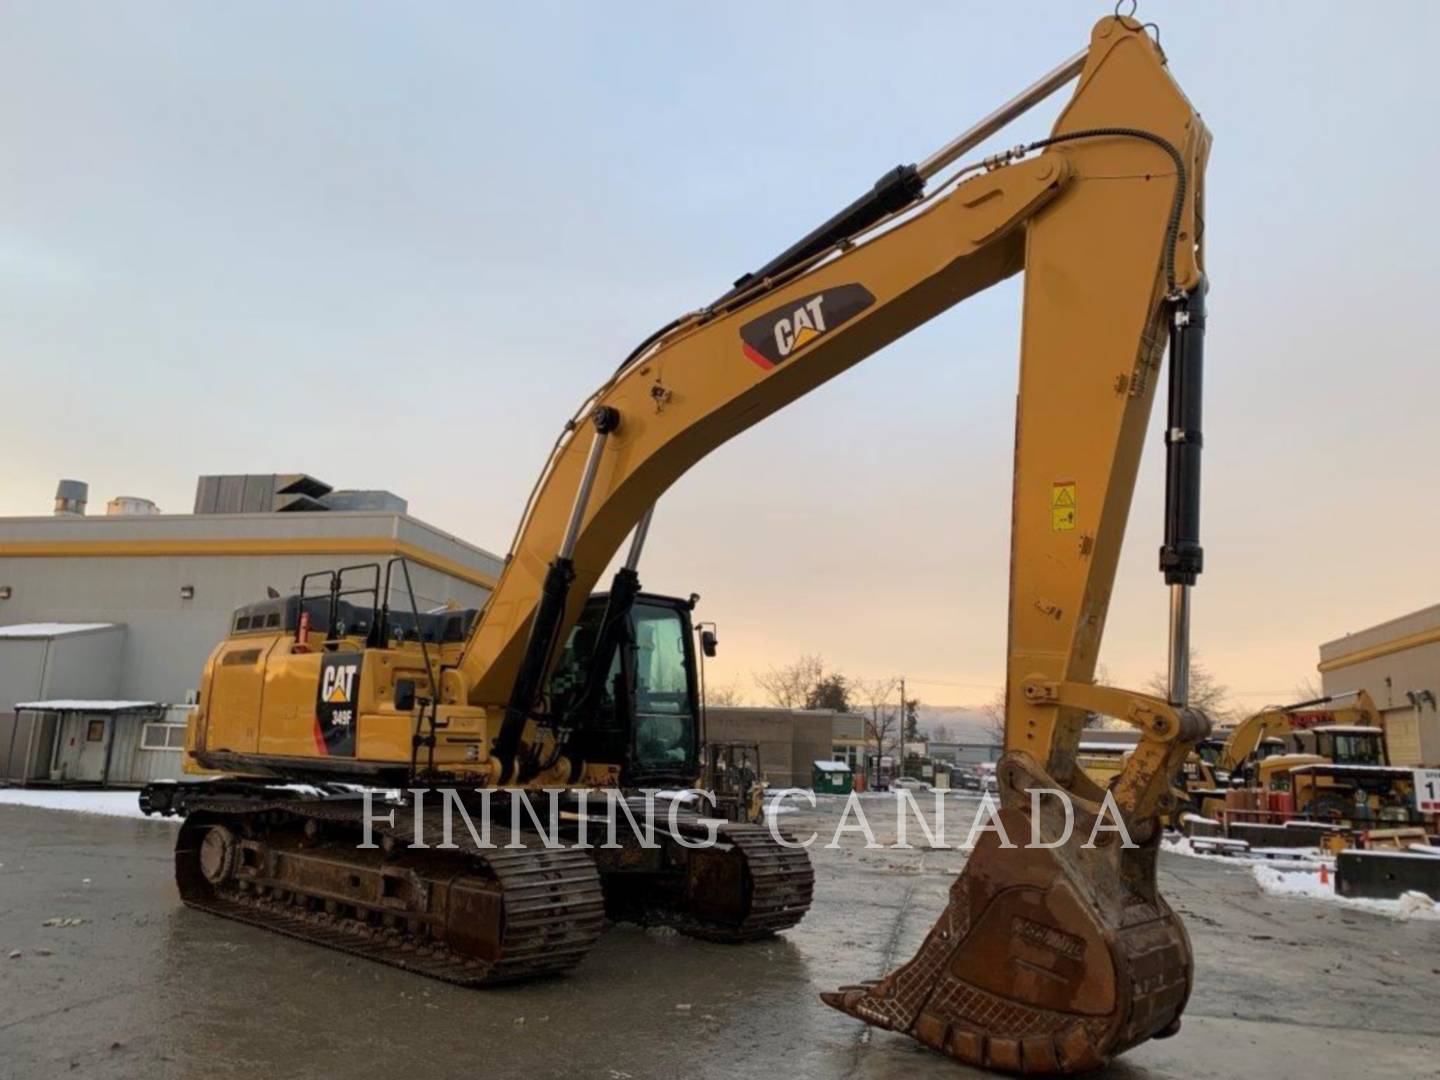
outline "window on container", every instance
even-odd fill
[[[142,729],[140,749],[158,751],[184,749],[186,725],[160,722],[145,723]]]

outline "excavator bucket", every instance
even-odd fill
[[[949,892],[949,902],[913,959],[881,980],[821,995],[825,1003],[869,1024],[903,1033],[966,1064],[1014,1073],[1064,1074],[1093,1070],[1137,1043],[1175,1033],[1193,981],[1192,953],[1184,926],[1154,888],[1158,828],[1145,840],[1113,831],[1113,815],[1096,835],[1094,815],[1076,805],[1073,832],[1056,847],[1035,847],[1033,837],[1052,843],[1064,829],[1058,797],[1044,797],[1039,832],[1032,835],[1031,807],[1011,804],[996,815],[1001,828],[986,832]],[[1018,764],[1007,758],[1000,768],[1002,793]]]

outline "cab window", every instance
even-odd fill
[[[641,603],[635,605],[633,613],[635,633],[635,752],[639,764],[652,766],[683,765],[690,755],[695,722],[692,709],[685,628],[678,611],[672,608]]]

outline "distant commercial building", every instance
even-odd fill
[[[408,509],[407,501],[391,492],[380,490],[337,490],[310,475],[298,474],[238,474],[201,476],[198,481],[194,506],[194,514],[223,514],[280,513],[331,511],[378,511],[405,515]]]
[[[211,649],[227,633],[234,608],[266,597],[270,589],[282,596],[298,591],[305,575],[358,564],[384,564],[400,555],[408,561],[420,610],[445,606],[480,607],[488,596],[502,568],[502,559],[403,513],[405,501],[389,493],[336,492],[302,473],[285,476],[202,478],[196,492],[200,514],[162,514],[149,501],[128,497],[112,500],[107,515],[85,515],[89,492],[75,480],[61,483],[53,516],[0,518],[0,763],[0,778],[20,765],[7,759],[18,702],[86,700],[184,704],[192,695]],[[251,507],[268,488],[269,510],[226,512],[215,507]],[[372,571],[347,575],[346,585],[368,584]],[[408,604],[408,598],[392,590],[391,604]],[[324,589],[324,581],[310,580],[308,590]],[[349,509],[367,501],[383,508]],[[14,742],[25,742],[29,732],[21,730]]]
[[[869,734],[867,721],[862,715],[850,713],[836,715],[833,722],[831,753],[827,756],[836,761],[841,761],[848,765],[853,773],[864,773],[867,755],[874,752],[874,740]]]
[[[1335,696],[1364,689],[1369,692],[1382,714],[1388,747],[1393,765],[1440,767],[1440,715],[1437,711],[1437,698],[1440,694],[1440,603],[1325,643],[1319,647],[1319,669],[1325,694]]]
[[[1003,745],[987,742],[945,742],[929,741],[928,746],[929,754],[935,761],[951,765],[974,765],[998,761],[1004,750]]]
[[[707,706],[705,723],[707,743],[757,743],[759,748],[762,777],[772,788],[787,787],[809,788],[812,782],[812,769],[814,760],[831,758],[833,724],[842,717],[829,710],[798,710],[768,707]]]

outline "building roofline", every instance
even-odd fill
[[[124,629],[124,624],[112,622],[90,623],[29,622],[16,624],[0,625],[0,640],[48,640],[89,635]]]
[[[155,709],[168,707],[166,703],[153,701],[67,699],[53,699],[18,703],[13,706],[15,711],[56,712],[101,712],[116,713],[136,711],[149,711]]]
[[[1316,670],[1324,673],[1415,647],[1440,641],[1440,605],[1431,605],[1322,644],[1319,648],[1320,660]],[[1407,624],[1422,624],[1410,632],[1396,636],[1386,636],[1386,630]]]
[[[323,554],[403,556],[418,564],[478,586],[494,589],[499,574],[460,561],[438,551],[402,538],[403,526],[461,548],[464,552],[503,568],[503,560],[491,553],[410,515],[383,511],[332,511],[301,517],[308,531],[332,522],[374,521],[382,535],[235,536],[231,535],[94,537],[90,536],[53,536],[36,540],[0,538],[0,557],[188,557],[304,555]],[[163,532],[166,525],[215,522],[217,534],[226,531],[223,525],[244,522],[283,526],[298,516],[274,512],[257,514],[219,514],[105,515],[65,517],[43,516],[0,518],[0,531],[6,526],[56,525],[65,532],[102,531],[106,526],[131,532]]]

